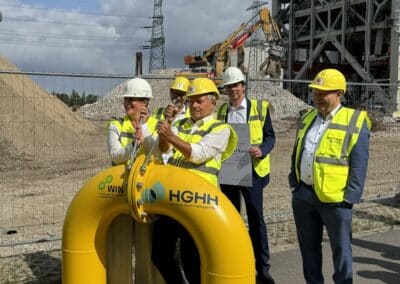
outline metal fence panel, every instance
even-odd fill
[[[110,116],[100,116],[101,107],[110,108],[115,106],[114,112],[122,111],[118,94],[121,90],[121,86],[130,76],[87,75],[81,74],[56,74],[12,71],[0,73],[0,220],[0,283],[22,281],[33,279],[59,279],[60,269],[60,239],[65,213],[73,197],[87,179],[110,165],[106,147],[106,123]],[[290,194],[287,183],[291,153],[295,135],[295,122],[304,103],[299,101],[299,97],[310,103],[312,99],[305,81],[296,82],[250,79],[247,86],[249,98],[268,99],[274,109],[273,124],[278,139],[271,155],[271,182],[265,190],[265,214],[272,248],[297,243],[290,205]],[[397,149],[400,136],[399,124],[381,115],[382,110],[373,102],[367,102],[363,107],[372,112],[378,112],[376,122],[381,124],[371,136],[370,165],[363,203],[355,207],[355,232],[386,226],[393,226],[400,217],[399,206],[391,197],[400,190],[400,153]],[[90,109],[87,105],[80,108],[93,116],[86,120],[79,108],[67,107],[53,93],[70,95],[74,90],[81,96],[96,95],[100,98]],[[167,76],[147,77],[153,87],[154,97],[151,107],[165,106],[169,100],[169,85],[173,78]],[[289,84],[297,84],[298,93],[294,96],[282,88]],[[19,265],[9,266],[10,261]],[[112,97],[108,104],[103,103]],[[359,85],[358,91],[365,86]],[[223,102],[228,99],[223,95]]]

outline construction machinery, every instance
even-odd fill
[[[184,55],[184,62],[188,67],[187,71],[178,73],[177,76],[198,77],[208,77],[212,79],[219,85],[221,81],[222,74],[226,67],[233,66],[239,67],[245,72],[243,64],[244,62],[244,44],[255,32],[261,28],[265,35],[267,47],[267,55],[265,60],[262,65],[262,70],[260,70],[259,75],[263,73],[272,77],[279,77],[282,59],[282,37],[277,24],[271,15],[268,8],[261,8],[257,16],[258,20],[254,23],[254,18],[250,19],[247,23],[243,23],[223,41],[215,44],[203,52],[202,56],[194,55]],[[273,64],[276,68],[268,68]]]

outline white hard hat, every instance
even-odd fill
[[[245,78],[242,72],[239,68],[235,67],[229,67],[224,71],[223,78],[223,86],[234,84],[240,82],[245,82]]]
[[[123,92],[122,97],[144,98],[148,98],[149,99],[153,97],[152,94],[152,90],[150,84],[145,80],[141,78],[135,78],[128,81],[125,87],[124,94]]]

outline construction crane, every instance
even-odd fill
[[[218,86],[220,83],[220,79],[224,70],[230,66],[237,66],[243,70],[244,56],[244,50],[243,46],[246,40],[250,38],[252,34],[261,28],[265,34],[266,40],[269,46],[268,53],[268,61],[264,61],[263,66],[269,66],[273,60],[276,66],[280,66],[280,62],[282,57],[282,37],[278,27],[267,8],[263,8],[259,10],[258,21],[253,24],[248,24],[254,19],[250,19],[247,23],[243,23],[223,41],[213,45],[203,52],[203,56],[189,55],[184,55],[184,62],[190,69],[184,74],[179,72],[179,75],[184,75],[188,77],[205,77],[214,78]],[[275,70],[272,74],[267,74],[273,77],[279,75]]]

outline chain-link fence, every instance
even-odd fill
[[[25,282],[34,279],[60,280],[60,240],[65,213],[73,197],[88,179],[110,165],[106,147],[106,122],[113,115],[120,115],[122,111],[120,95],[123,89],[122,85],[130,76],[39,73],[31,72],[1,71],[0,76],[0,201],[0,283]],[[309,106],[305,102],[312,103],[312,97],[307,87],[308,82],[301,82],[251,79],[247,83],[248,97],[269,100],[273,110],[273,124],[278,139],[271,155],[271,181],[265,190],[265,214],[272,249],[296,243],[295,230],[291,213],[290,198],[287,181],[295,132],[295,122],[300,112]],[[360,231],[396,225],[400,217],[399,205],[392,197],[400,191],[400,153],[397,149],[400,139],[399,124],[383,114],[383,110],[368,101],[364,108],[378,112],[376,122],[381,126],[371,135],[371,149],[368,176],[363,203],[355,207],[354,231]],[[169,99],[169,86],[173,78],[171,75],[146,77],[153,87],[154,99],[150,105],[153,109],[167,104]],[[284,89],[289,83],[298,85],[296,96]]]

